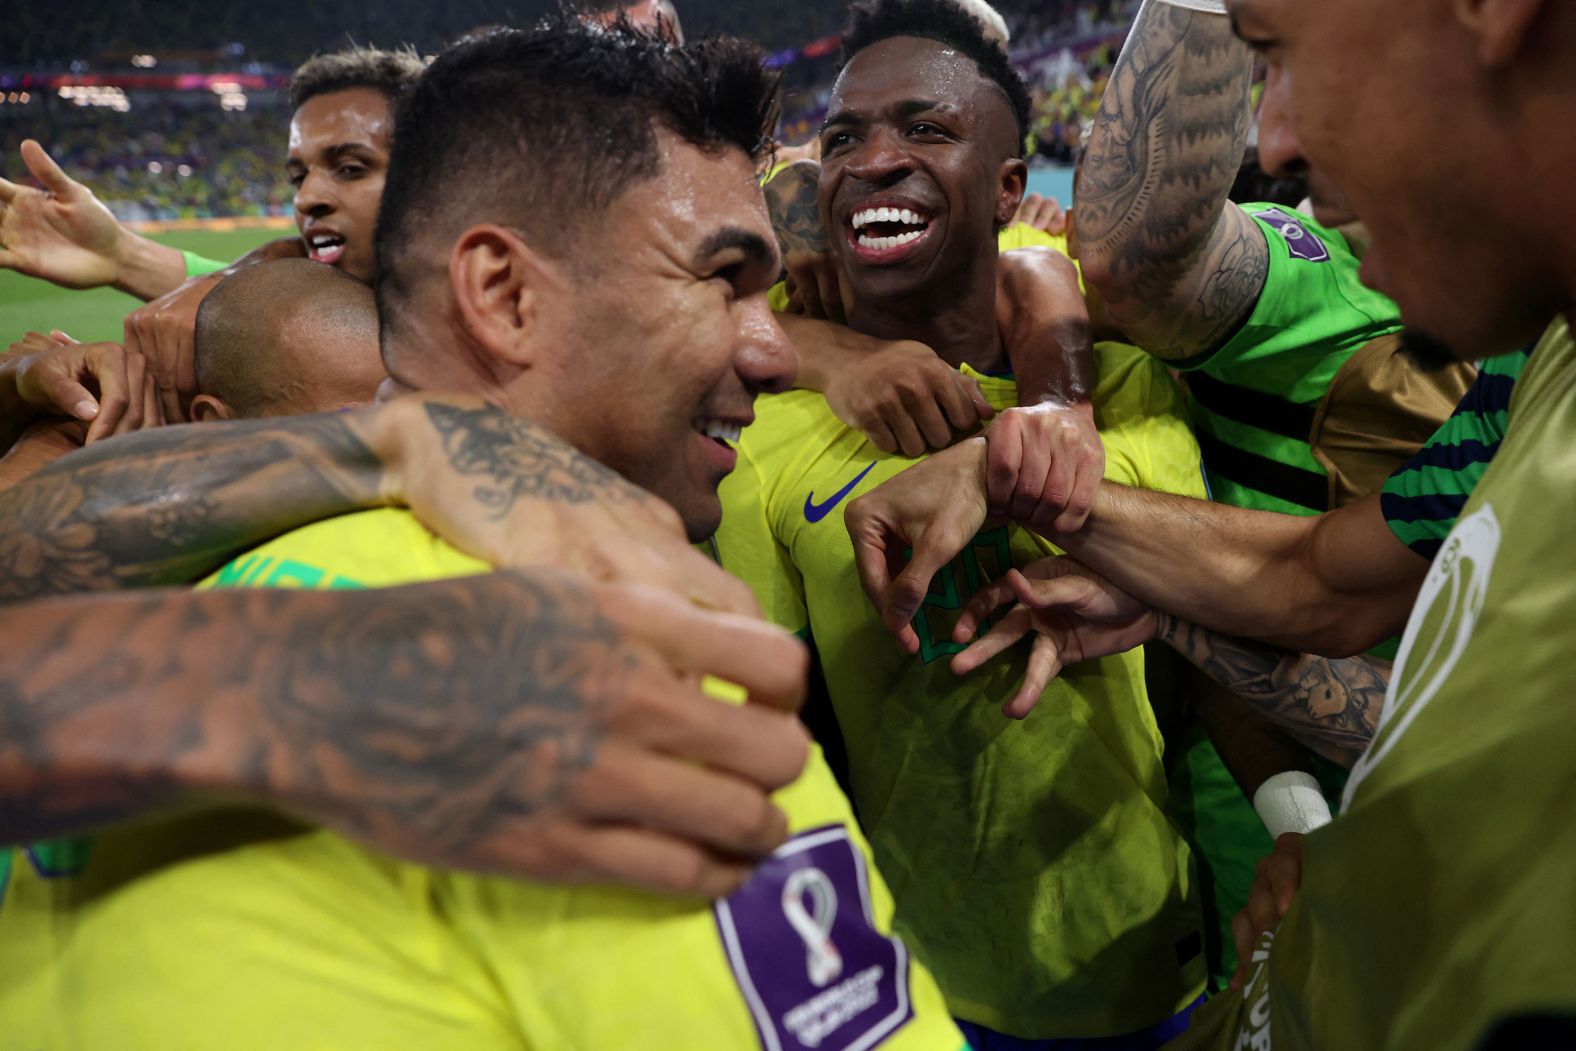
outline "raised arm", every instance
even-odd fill
[[[68,176],[35,140],[24,140],[21,149],[22,160],[31,174],[45,185],[42,191],[0,179],[0,266],[69,288],[80,289],[109,285],[147,301],[171,291],[186,279],[186,260],[181,253],[136,234],[125,228],[89,188]]]
[[[806,738],[792,713],[802,696],[806,652],[793,638],[761,622],[703,612],[670,595],[542,572],[491,575],[380,591],[161,592],[54,599],[0,610],[0,844],[82,833],[145,814],[236,799],[278,807],[414,861],[541,879],[614,881],[685,894],[725,894],[742,882],[753,859],[781,843],[787,823],[767,794],[796,778],[806,759]],[[745,686],[754,703],[738,707],[702,696],[695,683],[703,670]]]
[[[1263,288],[1268,262],[1268,246],[1252,219],[1226,199],[1244,152],[1251,115],[1249,97],[1252,63],[1250,51],[1234,37],[1227,17],[1187,9],[1162,0],[1148,0],[1137,18],[1106,89],[1090,136],[1079,178],[1074,220],[1084,281],[1101,296],[1109,317],[1133,342],[1168,359],[1190,359],[1223,346],[1251,312]]]

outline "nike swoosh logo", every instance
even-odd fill
[[[831,510],[854,490],[876,465],[877,461],[873,461],[851,481],[837,492],[825,503],[815,504],[813,491],[807,495],[804,507],[804,515],[808,523],[814,524],[824,519]]]

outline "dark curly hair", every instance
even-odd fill
[[[358,47],[315,56],[294,71],[289,87],[291,109],[297,109],[312,98],[329,93],[366,87],[378,92],[395,105],[424,69],[423,60],[411,49],[392,51]]]
[[[918,37],[937,41],[962,53],[973,60],[982,77],[996,84],[1006,96],[1016,122],[1020,157],[1030,129],[1030,96],[1024,81],[1010,63],[1006,52],[987,36],[981,22],[953,0],[866,0],[853,6],[841,38],[842,54],[840,69],[861,51],[880,41],[897,37]]]

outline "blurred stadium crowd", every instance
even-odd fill
[[[281,132],[291,113],[281,87],[293,69],[312,54],[355,44],[412,43],[425,53],[499,17],[496,4],[462,0],[438,6],[410,3],[378,6],[377,17],[362,5],[288,3],[208,12],[189,5],[128,3],[111,17],[77,18],[71,4],[28,6],[15,13],[14,55],[0,61],[0,174],[18,178],[18,147],[26,137],[46,142],[64,168],[90,180],[120,219],[136,221],[289,215],[291,192],[283,174]],[[1016,0],[999,6],[1012,31],[1012,56],[1032,88],[1032,163],[1071,164],[1088,122],[1092,118],[1138,0]],[[823,117],[835,69],[836,47],[810,48],[835,34],[846,6],[834,0],[782,5],[687,3],[683,17],[692,32],[725,32],[758,41],[769,50],[796,55],[785,69],[784,143],[808,141]],[[120,77],[230,73],[267,77],[274,87],[243,93],[244,103],[206,86],[86,90],[60,86],[60,81],[115,83]],[[511,11],[515,20],[540,16],[548,5],[531,1]],[[400,41],[386,40],[390,26],[399,26]]]

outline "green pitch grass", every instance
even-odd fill
[[[122,318],[141,303],[133,297],[110,289],[71,291],[8,271],[0,271],[0,351],[30,330],[46,332],[57,328],[82,341],[122,340]],[[188,231],[152,235],[152,240],[214,259],[234,260],[253,248],[285,235],[284,231],[259,229],[226,232]]]

